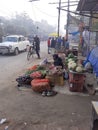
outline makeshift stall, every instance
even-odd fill
[[[83,88],[85,79],[84,69],[82,65],[82,64],[79,63],[77,56],[76,56],[72,53],[69,54],[67,58],[64,53],[58,53],[54,54],[51,61],[48,61],[47,58],[43,59],[44,60],[37,65],[34,65],[27,69],[26,73],[22,76],[16,79],[17,82],[19,87],[25,84],[31,85],[32,90],[36,92],[40,93],[44,96],[50,96],[54,94],[55,94],[53,90],[54,90],[53,88],[57,86],[57,87],[61,88],[66,87],[66,88],[68,87],[70,92],[83,92]],[[69,87],[68,86],[69,84]]]
[[[57,93],[53,91],[53,87],[57,85],[58,86],[64,86],[63,70],[63,64],[61,58],[57,57],[59,56],[55,54],[54,58],[56,56],[57,56],[55,60],[51,62],[48,61],[47,58],[43,59],[44,60],[37,65],[34,65],[28,68],[24,75],[18,77],[16,80],[18,83],[18,85],[16,86],[20,87],[26,85],[31,85],[32,90],[34,91],[42,94],[42,96],[52,96],[56,94]]]
[[[82,65],[78,60],[77,57],[75,57],[71,52],[71,55],[70,53],[66,59],[66,65],[68,69],[69,79],[69,90],[73,92],[83,92],[83,90],[85,79],[85,72],[84,74],[85,70]]]

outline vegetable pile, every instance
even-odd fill
[[[78,63],[78,61],[76,57],[72,54],[69,54],[67,58],[66,59],[66,63],[68,70],[69,70],[79,73],[83,73],[84,72],[84,68],[83,68],[82,64]]]

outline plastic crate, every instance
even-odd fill
[[[54,84],[55,85],[60,86],[64,86],[64,80],[63,75],[51,75],[49,76],[49,75],[45,77],[50,80],[50,82]]]
[[[58,76],[60,75],[55,75],[54,77],[54,81],[55,85],[60,86],[64,86],[64,80],[63,75]]]

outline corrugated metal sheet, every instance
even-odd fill
[[[77,8],[77,11],[83,12],[84,11],[98,11],[98,0],[80,0]]]

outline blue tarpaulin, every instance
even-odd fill
[[[91,64],[93,68],[93,72],[97,75],[95,76],[98,77],[98,46],[93,49],[91,51],[88,57],[87,58],[87,59]]]
[[[75,31],[75,32],[68,33],[74,36],[80,33],[79,31]]]

